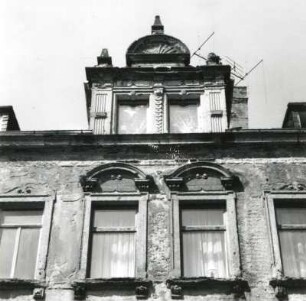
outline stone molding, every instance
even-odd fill
[[[171,291],[171,295],[172,299],[184,299],[184,290],[188,289],[189,290],[195,289],[195,290],[199,289],[203,289],[210,290],[219,289],[223,290],[226,294],[234,294],[235,298],[243,297],[245,292],[250,290],[249,286],[247,281],[240,278],[229,279],[200,277],[198,278],[183,278],[167,279],[167,286]]]
[[[84,192],[137,192],[137,190],[141,192],[147,192],[154,187],[154,183],[153,179],[134,166],[124,163],[111,163],[102,165],[92,170],[85,175],[80,178],[81,185]]]
[[[164,176],[166,183],[171,191],[192,191],[194,192],[218,190],[234,190],[238,187],[240,183],[238,177],[234,176],[231,172],[219,165],[214,163],[202,161],[202,162],[191,163],[184,165],[176,170],[172,173],[168,175]]]

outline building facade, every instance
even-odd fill
[[[132,43],[126,52],[127,67],[113,67],[111,58],[104,49],[95,67],[86,68],[87,80],[85,86],[89,131],[52,131],[38,132],[4,131],[0,133],[0,300],[95,301],[165,300],[180,299],[193,301],[220,300],[306,300],[306,133],[304,129],[247,130],[247,89],[234,87],[230,66],[223,65],[217,55],[209,54],[206,65],[194,67],[190,65],[190,50],[179,40],[166,34],[158,16],[150,34]]]

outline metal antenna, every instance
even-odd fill
[[[205,60],[207,60],[206,58],[198,54],[197,52],[201,50],[201,49],[208,41],[215,33],[214,31],[212,34],[210,34],[208,38],[200,45],[196,51],[194,51],[194,52],[191,56],[191,58],[195,55]]]
[[[225,57],[221,59],[227,62],[226,63],[230,65],[232,69],[231,72],[231,74],[240,79],[242,79],[244,75],[244,70],[242,66],[235,61],[229,57],[227,56],[223,56]]]
[[[247,72],[245,74],[242,78],[243,79],[241,79],[237,82],[235,86],[236,86],[248,76],[255,68],[263,62],[263,59],[261,59],[258,63]]]

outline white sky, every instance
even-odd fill
[[[83,84],[86,80],[84,67],[95,65],[97,57],[103,48],[108,48],[115,66],[125,66],[125,51],[135,39],[150,33],[155,14],[160,15],[166,33],[182,40],[192,52],[215,30],[215,35],[203,48],[201,52],[205,57],[211,50],[222,56],[228,56],[243,66],[246,72],[261,59],[265,61],[245,81],[249,88],[249,115],[251,128],[268,128],[281,126],[288,101],[306,101],[305,91],[306,57],[306,1],[302,0],[159,0],[152,1],[136,0],[0,0],[0,105],[13,105],[22,130],[87,129],[85,98]],[[205,64],[204,62],[194,58],[191,65]]]

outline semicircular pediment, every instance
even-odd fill
[[[152,184],[151,178],[146,175],[141,171],[137,168],[129,164],[121,163],[112,163],[108,164],[102,165],[94,169],[87,173],[87,175],[81,178],[81,182],[84,192],[105,192],[109,193],[116,192],[125,193],[123,192],[129,193],[149,190]]]
[[[171,190],[178,191],[200,192],[201,191],[223,191],[232,189],[237,179],[233,174],[221,166],[214,163],[208,162],[199,162],[195,163],[187,164],[179,168],[171,174],[166,176],[165,179],[168,186]]]
[[[190,52],[186,45],[178,39],[167,35],[150,35],[141,38],[133,43],[131,45],[127,50],[127,54],[160,54],[181,53],[190,54]]]

